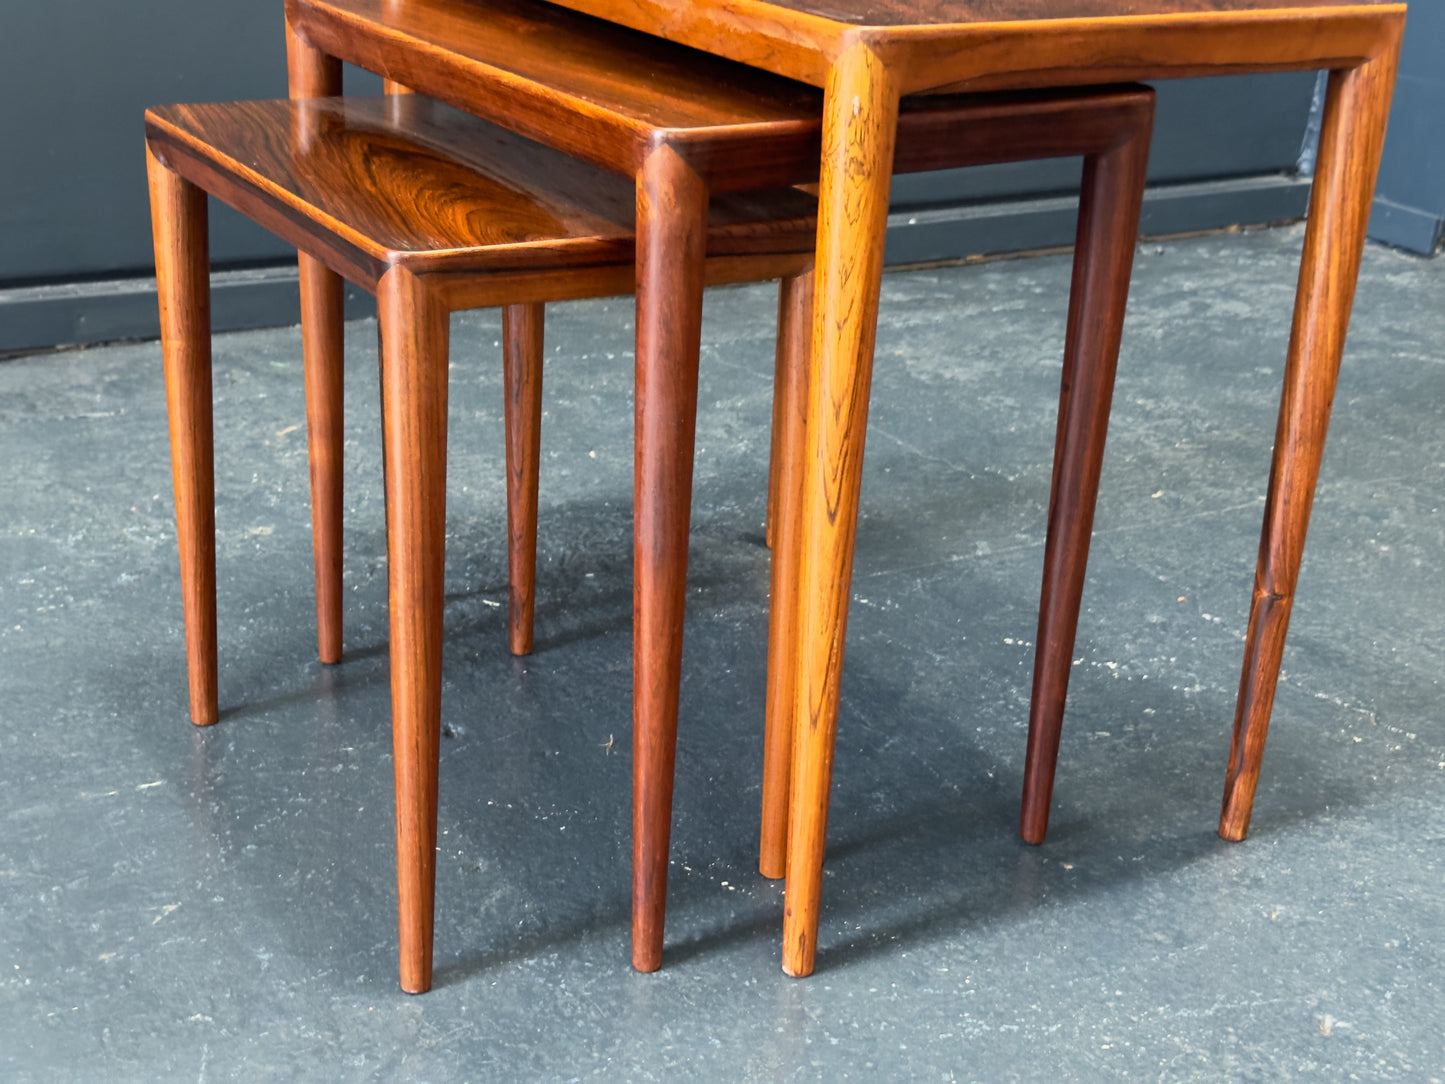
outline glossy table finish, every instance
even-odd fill
[[[795,510],[801,558],[794,670],[769,679],[792,681],[796,728],[783,967],[802,976],[813,971],[832,756],[844,644],[889,185],[901,95],[964,89],[1024,88],[1261,71],[1326,68],[1331,72],[1265,513],[1220,829],[1226,839],[1246,835],[1388,114],[1405,14],[1404,4],[1305,0],[1285,5],[1257,0],[558,0],[571,8],[825,88],[817,273],[803,501]],[[1025,839],[1038,843],[1046,827],[1072,635],[1066,611],[1048,604],[1051,587],[1046,567],[1021,829]],[[1073,451],[1059,445],[1049,530],[1061,527],[1059,481]]]
[[[192,720],[206,726],[219,718],[206,194],[213,195],[296,246],[303,255],[303,345],[321,650],[328,652],[328,629],[339,639],[341,581],[342,305],[322,276],[344,276],[376,294],[381,351],[396,821],[400,980],[405,990],[420,993],[431,986],[443,634],[449,313],[463,308],[504,306],[509,543],[513,586],[529,597],[535,560],[543,302],[630,292],[634,284],[634,198],[627,180],[416,94],[367,99],[329,98],[160,107],[146,112],[146,134],[173,459]],[[720,197],[706,206],[704,282],[782,279],[785,296],[807,296],[814,230],[812,198],[794,188]],[[645,790],[671,793],[671,761],[638,768]],[[664,882],[656,882],[646,898],[659,917],[658,946]],[[800,369],[786,352],[779,366]]]
[[[543,143],[631,178],[637,187],[637,301],[634,599],[634,966],[650,971],[661,964],[685,596],[704,253],[713,254],[700,229],[711,195],[729,190],[806,182],[816,176],[821,149],[823,97],[813,88],[532,0],[287,0],[293,97],[339,94],[341,59],[383,74],[391,88],[421,91]],[[1079,239],[1064,362],[1066,395],[1059,430],[1081,448],[1060,469],[1078,482],[1048,548],[1067,584],[1081,575],[1125,302],[1152,122],[1152,93],[1137,87],[912,98],[899,112],[893,170],[908,171],[1072,155],[1084,156]],[[793,720],[789,683],[775,680],[768,691],[759,869],[768,877],[785,875]],[[340,336],[340,287],[303,255],[301,273],[305,338]],[[802,412],[782,408],[802,390],[777,395],[778,488],[799,493],[803,461]],[[791,630],[794,607],[774,606],[770,648],[774,674],[792,675]],[[792,599],[798,551],[786,519],[774,567],[774,599]],[[1072,630],[1066,591],[1045,594],[1062,624]]]

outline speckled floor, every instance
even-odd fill
[[[0,1077],[9,1080],[782,1080],[1445,1079],[1445,576],[1445,263],[1368,250],[1250,841],[1224,844],[1214,836],[1300,233],[1298,228],[1145,246],[1136,269],[1049,842],[1031,849],[1015,833],[1068,265],[1060,256],[886,277],[842,710],[818,973],[798,982],[778,970],[781,889],[754,872],[768,564],[762,538],[774,303],[770,287],[718,291],[708,299],[667,957],[658,975],[628,967],[631,307],[623,301],[556,306],[549,325],[537,653],[506,655],[498,317],[489,311],[456,318],[436,990],[410,998],[396,988],[384,571],[373,326],[350,328],[347,659],[331,669],[314,662],[299,336],[295,329],[218,336],[216,354],[222,723],[203,732],[188,725],[159,348],[152,342],[0,362]]]

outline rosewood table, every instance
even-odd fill
[[[1354,289],[1398,59],[1406,5],[1382,0],[823,0],[555,0],[562,5],[824,88],[816,294],[802,501],[781,510],[800,546],[794,666],[769,678],[792,683],[795,730],[783,955],[783,970],[801,977],[814,969],[827,810],[890,179],[900,96],[948,90],[1017,89],[1261,71],[1329,69],[1330,78],[1287,360],[1219,832],[1236,841],[1246,833]],[[1108,411],[1059,435],[1020,831],[1036,843],[1045,831],[1084,562],[1060,558],[1087,545]]]
[[[634,514],[634,716],[633,963],[642,971],[661,965],[679,691],[704,262],[707,201],[720,193],[807,182],[816,176],[822,141],[822,97],[816,89],[534,0],[286,0],[290,89],[296,99],[340,94],[342,60],[384,75],[392,92],[409,87],[636,182],[637,319]],[[915,98],[902,105],[891,166],[898,172],[1082,154],[1081,207],[1064,358],[1065,420],[1107,417],[1152,125],[1152,93],[1140,87]],[[308,426],[312,440],[320,641],[323,660],[340,653],[340,487],[333,484],[340,457],[340,366],[308,362]],[[759,870],[781,878],[786,870],[793,720],[787,688],[775,683],[768,696]],[[320,260],[301,254],[303,349],[307,359],[340,355],[341,282]],[[782,409],[803,397],[791,387],[775,393],[777,491],[801,492],[802,410]],[[422,696],[426,711],[395,709],[397,743],[422,725],[434,741],[441,672],[431,665],[405,697]],[[770,671],[791,674],[791,606],[771,607]],[[773,564],[773,599],[791,599],[797,546],[784,520]],[[802,290],[787,290],[785,300],[805,325],[813,304]]]

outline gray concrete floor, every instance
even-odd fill
[[[372,325],[349,329],[347,658],[329,669],[315,662],[298,331],[220,335],[215,348],[222,723],[205,731],[188,724],[159,346],[138,344],[0,362],[0,1078],[13,1079],[642,1080],[1445,1079],[1445,735],[1440,678],[1445,612],[1445,264],[1368,249],[1250,841],[1230,846],[1214,836],[1298,249],[1298,228],[1143,246],[1136,269],[1049,841],[1031,849],[1015,836],[1068,266],[1063,256],[887,276],[841,716],[818,973],[798,982],[778,970],[781,890],[754,871],[768,562],[762,539],[774,304],[771,287],[718,291],[708,299],[667,954],[658,975],[628,968],[631,325],[626,301],[557,305],[549,320],[537,653],[507,656],[498,315],[469,313],[455,322],[436,989],[410,998],[396,988],[384,547]]]

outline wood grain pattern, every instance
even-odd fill
[[[1294,68],[1355,66],[1384,48],[1381,28],[1404,17],[1404,5],[1383,0],[1221,1],[1217,4],[1142,0],[998,0],[865,0],[777,2],[762,0],[556,0],[563,6],[817,86],[825,86],[831,69],[851,48],[862,44],[876,51],[901,95],[941,89],[1019,89]]]
[[[817,269],[819,293],[807,420],[807,468],[802,501],[795,744],[783,967],[790,974],[806,974],[813,966],[829,772],[852,554],[856,461],[861,454],[877,292],[858,252],[880,238],[897,99],[902,94],[957,89],[1022,89],[1109,81],[1308,68],[1333,68],[1335,153],[1348,162],[1331,185],[1317,181],[1313,218],[1323,219],[1303,265],[1295,331],[1271,491],[1280,500],[1267,517],[1221,834],[1242,835],[1283,637],[1324,424],[1318,402],[1331,389],[1358,255],[1354,232],[1367,205],[1385,116],[1377,102],[1387,94],[1405,11],[1401,4],[1316,2],[1277,4],[1246,0],[825,0],[559,0],[562,5],[826,88]],[[848,126],[864,137],[840,153]],[[1088,436],[1080,446],[1087,477]],[[1078,464],[1059,466],[1061,479]]]
[[[661,964],[672,805],[689,534],[708,195],[705,182],[673,148],[665,144],[653,150],[638,179],[634,516],[634,745],[632,963],[640,971],[655,971]]]
[[[411,94],[415,92],[412,88],[388,78],[384,78],[382,84],[382,93],[388,95]],[[406,9],[407,0],[382,0],[384,13],[390,15]]]
[[[456,0],[288,0],[287,13],[299,35],[320,49],[599,166],[634,175],[658,133],[665,133],[682,153],[695,142],[713,160],[718,176],[736,169],[753,170],[775,152],[771,140],[778,135],[795,147],[787,132],[816,123],[817,92],[718,58],[668,47],[654,39],[532,0],[490,0],[485,5]],[[763,180],[751,186],[789,183],[784,180]]]
[[[1387,3],[1392,0],[1264,0],[820,0],[757,0],[759,7],[772,7],[828,20],[865,26],[902,26],[936,24],[1112,18],[1160,15],[1245,12],[1280,8],[1319,9],[1366,6]]]
[[[1399,40],[1377,60],[1352,70],[1331,73],[1312,194],[1261,537],[1219,833],[1228,840],[1242,840],[1248,831],[1265,741],[1348,323],[1385,133],[1398,59]]]
[[[190,699],[190,718],[197,725],[212,725],[219,719],[216,606],[212,390],[208,259],[207,206],[204,192],[170,170],[148,150],[147,167],[152,216],[161,335],[172,458]]]
[[[157,224],[163,306],[177,347],[167,346],[177,447],[177,479],[197,720],[215,720],[214,561],[209,549],[211,507],[203,187],[302,246],[309,423],[316,475],[318,590],[324,657],[339,653],[341,359],[339,270],[377,288],[379,297],[388,544],[390,557],[401,972],[403,987],[415,993],[429,986],[440,673],[440,601],[444,513],[446,316],[452,306],[481,299],[506,304],[509,447],[515,597],[514,648],[529,647],[535,542],[542,300],[630,290],[640,261],[639,378],[640,485],[656,515],[640,515],[644,577],[639,606],[659,620],[641,619],[643,675],[660,675],[638,699],[641,758],[639,850],[662,866],[638,914],[654,916],[638,938],[660,960],[688,520],[702,283],[788,275],[811,262],[814,200],[794,190],[729,196],[713,201],[685,159],[664,143],[646,172],[642,262],[632,232],[639,188],[413,94],[374,100],[315,99],[159,109],[148,117],[148,146],[156,150]],[[317,87],[334,73],[324,59],[297,47],[292,53],[298,87]]]
[[[315,258],[301,252],[298,259],[305,396],[318,640],[318,656],[323,663],[337,664],[342,658],[343,604],[342,577],[344,414],[344,280]]]
[[[340,59],[315,48],[297,35],[291,21],[287,18],[285,28],[288,86],[288,97],[294,100],[337,96],[342,93],[342,63]]]
[[[860,377],[858,371],[838,370],[837,386],[825,393],[834,411],[834,432],[821,439],[831,439],[838,454],[838,463],[831,463],[827,457],[809,457],[808,468],[816,471],[835,485],[834,495],[839,500],[827,515],[835,516],[833,521],[821,529],[818,566],[826,576],[828,563],[837,561],[838,555],[844,554],[844,572],[839,589],[836,584],[831,598],[818,598],[818,577],[809,585],[804,574],[799,574],[799,581],[803,582],[803,589],[800,596],[803,616],[815,618],[819,610],[828,614],[827,620],[835,620],[834,630],[824,663],[819,669],[815,644],[812,676],[815,688],[807,689],[800,681],[795,696],[795,707],[802,707],[814,691],[819,693],[814,698],[816,713],[797,716],[806,719],[805,726],[799,727],[798,744],[803,756],[793,756],[794,781],[792,790],[798,793],[797,778],[805,780],[805,791],[815,799],[821,794],[821,802],[813,802],[814,814],[802,833],[791,831],[789,846],[795,848],[802,847],[803,853],[808,853],[808,847],[815,851],[819,869],[818,878],[806,870],[798,876],[799,889],[789,885],[789,915],[790,933],[800,935],[788,938],[788,946],[785,950],[785,966],[794,973],[804,973],[812,968],[812,949],[806,929],[811,921],[812,939],[815,945],[816,917],[816,890],[812,890],[812,900],[809,900],[809,883],[812,879],[821,884],[822,839],[827,823],[827,803],[828,773],[831,768],[831,731],[829,727],[834,726],[837,707],[837,674],[841,661],[841,647],[847,598],[847,580],[848,564],[851,560],[851,541],[857,496],[857,469],[861,459],[861,430],[866,419],[867,387],[867,357],[871,352],[871,326],[870,291],[876,299],[877,277],[872,266],[877,260],[870,254],[875,252],[881,236],[871,236],[870,228],[880,228],[880,205],[877,178],[886,178],[890,165],[907,166],[911,162],[919,162],[918,168],[927,168],[922,163],[938,159],[939,135],[938,118],[945,106],[935,104],[936,113],[910,110],[896,128],[900,154],[895,161],[887,165],[871,160],[870,156],[881,146],[880,139],[893,144],[893,130],[881,137],[871,133],[856,142],[845,153],[824,153],[825,167],[835,172],[857,171],[861,161],[863,179],[851,181],[834,179],[837,184],[829,186],[826,172],[821,191],[834,193],[834,217],[829,221],[827,207],[824,213],[824,234],[831,224],[841,235],[851,231],[852,237],[834,237],[834,244],[858,253],[857,241],[864,241],[863,256],[856,266],[847,267],[833,281],[838,290],[831,302],[833,306],[831,317],[817,316],[819,328],[831,327],[833,332],[821,332],[825,335],[840,332],[845,341],[857,334],[857,341],[851,345],[845,342],[832,364],[837,364],[838,358],[857,357],[865,365]],[[663,776],[666,775],[666,790],[670,802],[670,758],[675,737],[675,730],[669,732],[668,725],[676,727],[676,692],[656,688],[651,692],[644,692],[639,680],[639,698],[650,700],[652,707],[637,707],[639,745],[643,750],[643,766],[639,770],[650,782],[636,784],[640,803],[633,809],[637,834],[634,841],[639,857],[646,856],[637,865],[634,887],[638,899],[647,898],[647,907],[634,910],[634,957],[640,967],[650,967],[655,960],[660,960],[660,945],[662,941],[662,927],[660,923],[660,904],[666,871],[666,826],[659,814],[660,805],[657,801]],[[674,187],[673,191],[691,188],[692,194],[682,199],[680,212],[674,208],[668,208],[674,222],[685,220],[687,213],[699,218],[694,207],[690,212],[686,206],[687,200],[704,201],[708,186],[743,184],[740,178],[749,178],[749,184],[758,184],[761,176],[782,176],[785,171],[791,177],[799,168],[799,162],[806,162],[807,155],[799,156],[798,147],[802,145],[801,127],[787,127],[797,121],[768,121],[751,134],[754,140],[762,139],[763,129],[769,129],[775,142],[766,147],[766,153],[755,152],[738,166],[726,155],[711,159],[700,147],[714,146],[716,134],[707,132],[709,121],[708,117],[695,117],[700,134],[696,133],[696,140],[685,139],[677,133],[653,133],[631,146],[634,153],[640,153],[644,162],[665,146],[678,163],[685,163],[686,171],[678,170],[678,176],[691,175],[696,181]],[[913,49],[912,55],[927,57],[932,64],[945,64],[939,57],[925,51],[931,47],[927,41],[911,42],[890,37],[864,42],[857,39],[839,39],[845,47],[839,55],[856,63],[859,58],[867,58],[867,63],[858,65],[863,73],[849,86],[855,90],[862,90],[867,92],[856,96],[848,103],[854,109],[851,121],[841,117],[841,109],[836,100],[831,102],[835,112],[828,116],[829,137],[835,136],[850,123],[855,131],[866,129],[880,119],[871,111],[881,100],[888,105],[882,119],[892,128],[892,110],[897,107],[897,96],[903,88],[910,87],[902,78],[893,78],[892,72],[899,70],[899,57],[907,55],[906,49]],[[685,571],[685,544],[686,526],[685,506],[680,514],[676,506],[679,487],[670,483],[669,478],[676,479],[654,463],[650,468],[645,465],[657,452],[643,452],[643,396],[639,394],[639,483],[641,488],[644,476],[654,478],[656,485],[656,493],[663,494],[655,522],[650,529],[650,541],[644,538],[644,529],[639,529],[639,568],[642,568],[642,553],[655,552],[670,545],[676,548],[677,521],[681,518],[682,552],[683,571]],[[674,605],[667,600],[674,595],[682,600],[681,581],[670,582],[664,577],[657,579],[649,590],[639,589],[639,600],[645,599],[651,601],[639,601],[639,630],[647,629],[651,632],[638,634],[646,636],[653,648],[639,649],[639,658],[649,651],[657,658],[667,659],[663,644],[666,640],[659,632],[669,626],[669,614]],[[653,268],[649,278],[639,274],[639,282],[668,282],[676,296],[668,304],[679,305],[678,298],[695,295],[696,289],[684,272],[681,278],[672,274],[677,269],[674,263],[669,273],[659,273],[656,269],[667,265],[658,256],[649,258]],[[686,387],[679,388],[676,373],[662,378],[652,376],[658,390],[654,398],[657,402],[686,402]],[[662,326],[639,317],[639,384],[643,383],[643,370],[654,371],[663,361],[644,361],[647,352],[643,347],[643,327],[652,327],[658,341],[663,339]],[[595,150],[602,142],[590,144],[608,166],[626,172],[626,161],[616,147],[627,148],[624,140],[614,138],[614,145],[603,155]],[[607,137],[607,125],[614,122],[609,120],[602,124],[590,118],[577,125],[574,118],[574,128],[594,130],[586,139],[602,139],[595,130],[600,130]],[[933,128],[927,137],[920,136],[915,142],[906,142],[905,135],[913,124],[933,123]],[[676,631],[676,650],[681,651],[681,601],[676,602]],[[802,517],[798,531],[805,534],[817,509],[808,509],[809,514]],[[667,447],[670,434],[655,434],[651,444],[656,448]],[[432,272],[457,269],[460,264],[438,262],[431,267]],[[1344,34],[1345,45],[1353,47],[1365,36],[1356,34],[1354,39]],[[637,255],[640,265],[649,263],[647,251],[640,246]],[[809,411],[817,412],[819,393],[814,390]],[[803,676],[808,676],[809,661],[799,656]],[[405,113],[405,107],[393,102],[393,117]],[[834,77],[849,66],[835,55],[839,70],[834,72]],[[644,235],[654,224],[647,217],[641,225]],[[539,71],[526,76],[534,84],[539,84]],[[441,294],[450,299],[459,296],[442,288]],[[808,431],[808,441],[814,441],[816,430],[816,426]],[[794,861],[789,866],[789,874],[795,873],[799,864]],[[1168,62],[1177,66],[1184,63],[1176,56]],[[657,674],[656,666],[648,666],[646,674]],[[668,357],[669,350],[659,350],[658,358]],[[801,563],[806,566],[807,555],[806,542]],[[575,102],[567,107],[584,114]],[[695,383],[695,357],[691,364],[692,378]],[[398,0],[391,7],[405,6],[405,0]],[[547,92],[553,95],[552,107],[558,107],[554,91]],[[643,172],[644,165],[634,165],[629,167]],[[816,608],[811,615],[806,610],[810,603]],[[617,89],[612,87],[608,94],[618,97]],[[700,281],[703,273],[697,272],[691,277]],[[828,241],[824,241],[820,251],[827,251]],[[565,139],[580,139],[574,134],[568,134]],[[683,366],[683,383],[689,366]],[[659,868],[659,860],[662,877],[653,876]],[[838,89],[833,85],[829,85],[829,94]],[[811,373],[807,386],[814,387]],[[436,55],[428,55],[428,61],[435,61]],[[912,159],[904,150],[913,149]],[[909,78],[923,78],[910,72]],[[643,672],[643,666],[639,664],[639,679]],[[401,73],[392,69],[389,74],[396,75]],[[1053,149],[1051,153],[1070,153]],[[644,613],[652,615],[650,620],[643,617]],[[299,4],[293,4],[293,10],[299,10]],[[693,262],[701,265],[701,256]],[[814,588],[814,594],[809,595],[809,587]],[[691,428],[687,439],[691,445]],[[636,71],[630,76],[636,82]],[[668,707],[667,696],[673,697]],[[672,500],[673,506],[669,507],[667,501]],[[957,76],[953,68],[947,70]],[[857,153],[861,146],[861,159]],[[663,225],[658,230],[670,228]],[[811,500],[812,490],[807,490]],[[1257,22],[1253,29],[1260,29]],[[1046,55],[1046,48],[1039,56]],[[389,48],[395,45],[393,38]],[[886,202],[886,190],[882,196]],[[643,207],[647,207],[646,201],[642,201]],[[648,915],[655,915],[655,921]],[[643,800],[643,795],[651,796]],[[868,181],[870,175],[874,182]]]
[[[1384,49],[1393,24],[1403,22],[1404,6],[1390,7],[1347,6],[1305,10],[1292,5],[1226,14],[1189,14],[1141,16],[1120,20],[1086,20],[973,24],[961,31],[949,25],[863,32],[888,59],[890,67],[903,73],[905,94],[1089,85],[1128,80],[1153,80],[1257,72],[1353,67]]]
[[[540,442],[544,340],[544,306],[541,302],[506,305],[503,310],[503,348],[505,397],[504,416],[506,459],[509,585],[509,645],[513,655],[528,655],[533,649]]]
[[[419,994],[431,986],[435,874],[437,783],[440,725],[446,485],[448,311],[428,291],[423,279],[400,267],[389,270],[378,285],[377,304],[381,330],[385,444],[393,745],[396,805],[400,980],[404,991]]]
[[[552,147],[632,178],[657,141],[670,142],[708,182],[711,193],[815,181],[820,153],[822,99],[817,90],[778,80],[758,82],[759,74],[731,63],[718,70],[714,59],[527,0],[482,4],[445,0],[371,0],[293,0],[288,10],[306,34],[347,60],[381,73],[404,70],[413,87]],[[938,168],[935,161],[966,156],[957,144],[966,143],[982,163],[992,142],[1015,147],[1009,122],[1030,125],[1044,157],[1073,153],[1059,145],[1070,123],[1086,125],[1103,105],[1074,91],[1056,97],[972,98],[909,103],[900,118],[898,172]],[[1042,125],[1043,112],[1055,113],[1058,125]]]
[[[627,142],[616,131],[639,121],[656,127],[660,120],[653,61],[639,52],[654,47],[613,35],[612,67],[585,73],[588,109],[581,108],[572,89],[576,76],[568,60],[582,45],[570,44],[554,13],[542,15],[524,5],[504,5],[496,9],[391,0],[381,20],[367,4],[293,4],[292,11],[312,19],[314,31],[355,61],[385,56],[385,71],[406,70],[429,90],[552,142],[559,137],[535,108],[561,109],[573,113],[567,133],[586,126],[601,129],[596,138],[610,151],[594,159],[621,170],[637,167],[617,150]],[[1101,95],[1077,98],[971,100],[954,105],[941,99],[913,105],[900,121],[898,168],[911,170],[1022,157],[1071,154],[1096,144],[1098,130],[1118,122]],[[789,696],[790,683],[780,680],[770,694],[765,762],[761,868],[781,871],[787,830],[786,803],[790,757],[790,720],[773,695]],[[794,92],[793,105],[804,107],[784,125],[773,123],[771,159],[789,163],[787,179],[806,179],[816,157],[821,124],[813,121],[817,100]],[[666,118],[672,130],[651,132],[653,141],[664,139],[688,157],[692,167],[718,183],[716,164],[731,157],[706,153],[720,117],[713,106]],[[660,951],[646,946],[661,938],[661,914],[655,922],[640,920],[636,954],[645,967],[656,966]],[[714,79],[704,78],[702,85],[688,84],[687,101],[713,103]],[[511,92],[500,104],[477,94],[479,83],[493,91],[505,83]],[[760,121],[781,119],[753,111],[751,145],[754,154],[761,139]],[[640,872],[636,893],[657,901],[657,891]],[[675,80],[694,79],[700,72],[690,66],[669,69]],[[1125,91],[1113,106],[1126,111],[1138,105]],[[578,24],[591,49],[595,43],[594,26]],[[749,158],[747,183],[759,183],[756,162]],[[678,130],[684,119],[691,130],[685,143]],[[549,50],[537,53],[533,46],[544,37]],[[777,515],[770,495],[769,530]],[[790,562],[784,554],[778,567],[786,571]],[[578,143],[563,144],[576,153]]]
[[[950,26],[897,25],[866,30],[804,12],[788,18],[779,5],[748,1],[680,5],[680,0],[596,0],[599,5],[627,8],[626,16],[645,21],[660,13],[664,32],[779,72],[826,85],[817,330],[809,387],[805,499],[800,503],[799,682],[794,699],[797,726],[784,965],[793,974],[812,970],[832,747],[856,507],[856,474],[861,460],[877,279],[870,266],[881,230],[899,94],[957,86],[1040,86],[1065,81],[1091,82],[1128,76],[1162,76],[1317,66],[1350,67],[1386,51],[1404,13],[1400,6],[1322,6],[1131,15],[1117,20],[1061,19]],[[593,124],[575,141],[594,160],[618,169],[628,148],[616,129],[599,137]],[[686,148],[691,168],[717,190],[723,173],[679,138],[673,147]],[[798,165],[775,147],[745,163],[750,172]],[[637,163],[658,146],[645,140],[630,147]],[[412,56],[420,75],[446,58]],[[858,140],[838,154],[839,135],[851,125]],[[852,93],[845,104],[836,95],[841,85]],[[880,123],[889,130],[881,135],[867,130]]]
[[[660,963],[680,657],[701,283],[798,273],[811,263],[813,219],[798,212],[812,203],[796,192],[737,195],[714,200],[711,227],[702,221],[707,188],[689,162],[664,142],[639,186],[644,270],[639,313],[638,748],[636,963],[646,969]],[[347,265],[325,230],[332,221],[350,222],[349,251],[387,252],[361,229],[378,221],[391,229],[409,198],[432,210],[436,175],[453,175],[434,165],[453,130],[430,101],[410,96],[406,101],[261,103],[157,111],[151,138],[220,194],[267,215],[315,246],[306,279],[308,385],[320,506],[334,510],[334,530],[318,528],[319,596],[340,573],[324,553],[340,554],[339,486],[340,378],[338,282],[321,260]],[[556,252],[548,241],[516,247],[517,267],[496,268],[493,254],[458,245],[446,251],[445,271],[422,277],[394,265],[388,272],[390,308],[382,323],[384,460],[391,480],[397,454],[408,454],[399,485],[421,486],[417,466],[412,453],[399,453],[394,423],[398,366],[439,351],[437,329],[407,330],[405,324],[469,300],[512,301],[507,316],[509,463],[514,561],[535,554],[535,469],[539,383],[529,372],[541,355],[541,299],[588,295],[631,285],[630,246],[606,240],[611,265],[551,268]],[[396,667],[398,766],[400,916],[404,985],[417,991],[429,984],[431,873],[418,863],[434,830],[436,693],[430,594],[414,583],[394,597],[393,619],[405,632],[406,656]],[[948,103],[914,113],[917,130],[947,139],[943,119],[959,129],[947,155],[920,142],[909,162],[920,167],[1008,157],[1008,148],[1027,153],[1075,153],[1081,136],[1147,108],[1149,93],[1135,88],[1053,101]],[[779,394],[800,423],[812,312],[807,276],[785,287],[782,374],[793,382]],[[560,222],[572,193],[525,184],[535,147],[502,134],[509,199],[521,195]],[[387,482],[388,534],[404,552],[421,552],[434,563],[437,525],[395,506],[396,486]],[[360,163],[376,151],[397,163],[379,173],[391,186],[375,185],[352,199],[385,203],[387,216],[357,215],[344,196],[363,174],[356,164],[337,169],[338,142]],[[784,838],[790,722],[769,729],[775,810],[767,822]],[[530,607],[533,580],[523,565],[514,566],[515,599]],[[796,489],[802,460],[794,450],[783,488]],[[778,584],[791,581],[788,545],[778,565]],[[329,67],[313,58],[312,86],[331,76]],[[416,245],[471,240],[428,237],[419,229]],[[271,180],[240,185],[226,170]],[[797,423],[783,442],[796,447],[803,429]],[[780,605],[774,615],[788,620],[793,608]],[[519,616],[513,634],[531,624]],[[456,219],[433,212],[431,222]]]
[[[797,409],[800,421],[803,407],[802,392],[797,389],[798,381],[807,375],[797,367],[806,366],[811,326],[812,278],[810,269],[806,276],[784,278],[779,285],[773,402],[765,531],[765,545],[772,549],[781,487],[790,484],[780,477],[790,469],[786,449],[790,447],[787,435],[791,422],[790,411]]]
[[[779,297],[778,338],[774,385],[773,442],[770,462],[769,525],[774,534],[771,566],[767,680],[762,787],[759,869],[763,876],[776,879],[786,875],[793,735],[793,715],[796,686],[796,600],[798,573],[798,503],[802,495],[809,355],[813,326],[814,283],[812,269],[782,282]]]
[[[1026,842],[1041,844],[1046,831],[1077,626],[1148,159],[1151,125],[1140,125],[1108,148],[1085,158],[1066,335],[1027,744],[1020,832]]]
[[[839,60],[825,94],[822,179],[819,196],[819,242],[805,429],[810,447],[804,461],[799,573],[794,736],[782,968],[795,977],[810,974],[814,965],[832,761],[867,410],[898,102],[895,84],[874,53],[860,45]]]
[[[415,273],[503,271],[627,264],[634,259],[635,190],[633,184],[458,111],[427,101],[406,104],[406,115],[398,122],[391,97],[170,106],[147,111],[147,136],[157,153],[213,194],[371,290],[387,266],[406,266]],[[798,251],[815,205],[803,193],[782,189],[714,200],[709,245],[720,254]]]
[[[147,112],[151,141],[163,141],[222,172],[209,186],[229,202],[240,204],[248,195],[264,204],[238,208],[304,248],[327,244],[361,273],[347,275],[372,288],[387,266],[403,265],[420,274],[449,267],[457,250],[465,250],[465,267],[474,270],[517,263],[537,267],[536,247],[545,243],[556,255],[556,264],[624,259],[631,255],[631,186],[457,112],[442,109],[436,123],[395,127],[385,98],[176,106]],[[316,129],[325,137],[303,141],[306,129]],[[531,184],[526,176],[556,179]],[[234,191],[239,182],[251,191]]]
[[[303,252],[297,254],[305,383],[318,646],[318,655],[323,664],[341,661],[343,640],[342,593],[344,398],[344,283],[341,276],[313,257]],[[288,97],[295,99],[340,95],[342,88],[341,62],[306,45],[287,24]],[[317,136],[315,131],[299,131],[296,143],[304,145]]]

